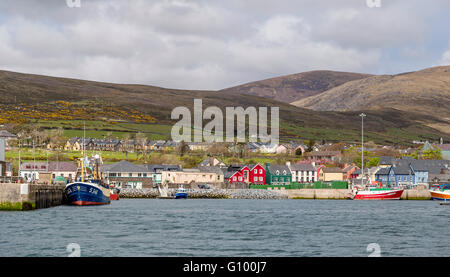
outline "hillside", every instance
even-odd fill
[[[433,124],[429,125],[440,129],[445,132],[450,133],[450,95],[450,66],[442,66],[404,74],[376,76],[349,82],[318,95],[309,97],[292,103],[294,105],[319,111],[339,111],[370,110],[382,112],[391,109],[395,109],[406,112],[413,112],[424,115],[424,117],[434,116],[444,121],[442,124]]]
[[[185,106],[192,110],[194,98],[203,99],[203,107],[216,106],[222,108],[230,106],[280,107],[280,135],[282,140],[301,139],[310,139],[334,141],[340,140],[352,142],[360,141],[360,124],[358,112],[331,112],[313,111],[277,101],[267,98],[230,92],[178,90],[142,85],[116,84],[27,74],[4,71],[0,71],[0,123],[33,124],[45,128],[62,127],[68,131],[67,135],[76,135],[83,127],[83,121],[90,121],[86,123],[90,135],[102,136],[107,132],[111,131],[121,135],[125,133],[142,131],[150,136],[166,137],[170,135],[170,126],[175,122],[170,119],[171,110],[177,106]],[[367,139],[382,143],[396,143],[407,144],[416,139],[426,139],[435,140],[441,136],[450,140],[450,135],[424,125],[437,124],[444,124],[440,119],[429,116],[420,125],[416,122],[423,119],[413,112],[395,111],[385,113],[369,112],[366,122]]]
[[[317,95],[323,92],[350,81],[362,79],[373,76],[373,75],[354,73],[331,71],[312,71],[301,73],[278,77],[249,83],[234,87],[221,90],[221,92],[228,93],[238,93],[258,96],[270,98],[279,101],[289,103],[311,96]]]

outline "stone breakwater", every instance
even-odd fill
[[[187,189],[189,198],[206,199],[288,199],[287,195],[283,193],[274,191],[258,189]],[[121,198],[157,198],[159,194],[158,190],[152,188],[138,189],[126,188],[121,190],[119,194]],[[176,189],[169,189],[169,194],[175,194]]]

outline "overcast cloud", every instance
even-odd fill
[[[131,0],[81,0],[81,8],[68,8],[66,0],[28,1],[0,0],[0,69],[23,72],[120,83],[136,83],[186,89],[220,89],[252,81],[288,74],[321,69],[382,74],[391,74],[422,69],[430,66],[450,64],[450,0],[382,0],[380,8],[369,8],[364,0],[272,0]]]

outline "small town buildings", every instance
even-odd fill
[[[28,182],[35,181],[39,180],[39,174],[42,173],[48,173],[48,166],[49,166],[47,162],[38,162],[29,161],[25,162],[22,162],[20,166],[20,172],[19,176],[21,177]]]
[[[411,186],[424,185],[428,187],[433,181],[431,177],[436,178],[436,181],[440,182],[446,176],[441,176],[441,172],[445,172],[450,167],[450,161],[446,160],[417,160],[410,158],[404,158],[393,161],[391,167],[384,167],[377,171],[375,175],[376,181],[393,186]]]
[[[277,150],[278,146],[278,144],[268,143],[261,143],[260,146],[259,151],[260,153],[271,154],[275,154]]]
[[[251,164],[249,165],[231,165],[226,168],[221,168],[224,174],[224,178],[225,182],[232,183],[246,183],[251,184],[264,185],[266,181],[266,177],[265,168],[259,164]]]
[[[315,161],[319,161],[323,163],[332,161],[333,162],[338,162],[340,161],[342,157],[342,153],[339,151],[313,151],[305,154],[308,160]]]
[[[450,144],[440,144],[436,146],[439,147],[441,149],[442,157],[445,160],[450,160]]]
[[[349,180],[353,178],[353,177],[357,177],[353,173],[360,168],[353,164],[351,165],[346,165],[342,170],[344,174],[344,180]]]
[[[344,173],[341,168],[335,167],[322,167],[319,171],[319,181],[325,181],[323,182],[332,181],[343,181],[344,179]]]
[[[292,175],[290,170],[288,166],[286,165],[278,165],[266,163],[266,169],[265,167],[266,175],[266,184],[269,185],[287,185],[291,184],[292,180]]]
[[[0,161],[0,177],[12,177],[13,175],[13,170],[12,163],[8,162]]]
[[[120,188],[139,188],[153,187],[152,175],[148,168],[142,165],[137,165],[124,160],[113,164],[103,165],[100,170],[103,178],[105,179],[108,184],[114,185]]]
[[[245,165],[231,165],[226,168],[222,168],[222,171],[224,175],[224,178],[225,182],[232,183],[248,183],[249,181],[249,173],[250,169]]]
[[[17,138],[17,135],[13,134],[6,130],[0,130],[0,139],[4,140],[5,144],[5,148],[8,149],[9,149],[9,145],[8,143],[9,141]]]
[[[301,155],[303,155],[304,154],[306,150],[306,146],[303,145],[298,143],[292,142],[288,143],[287,143],[279,145],[276,149],[276,154],[289,154],[293,155],[296,154],[297,151],[301,151]]]
[[[207,166],[211,166],[226,167],[226,164],[223,162],[212,156],[210,156],[203,161],[198,165],[203,167]]]
[[[264,185],[266,182],[266,174],[265,169],[262,165],[258,164],[251,164],[247,166],[250,170],[249,175],[249,183],[254,184],[260,185]]]
[[[181,166],[177,165],[160,165],[144,164],[143,166],[147,168],[151,178],[152,178],[153,184],[157,185],[158,184],[162,184],[163,179],[162,176],[162,172],[165,171],[178,171],[182,170]]]
[[[77,171],[77,164],[74,162],[64,162],[51,161],[53,162],[49,162],[48,168],[48,172],[51,173],[52,180],[59,176],[64,178],[69,182],[73,181],[76,177]]]
[[[221,183],[224,181],[224,177],[223,173],[221,169],[217,167],[204,167],[200,168],[184,169],[177,171],[162,171],[162,182],[170,184],[210,184]]]
[[[288,164],[287,164],[290,169],[292,176],[292,182],[301,183],[312,183],[316,181],[317,181],[316,174],[316,169],[313,164],[309,163],[299,163],[291,165],[289,162]]]

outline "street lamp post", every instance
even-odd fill
[[[359,116],[361,117],[362,123],[361,127],[362,135],[362,139],[361,158],[362,156],[361,163],[361,185],[364,186],[364,127],[363,129],[364,123],[364,117],[366,117],[366,114],[362,113]]]

